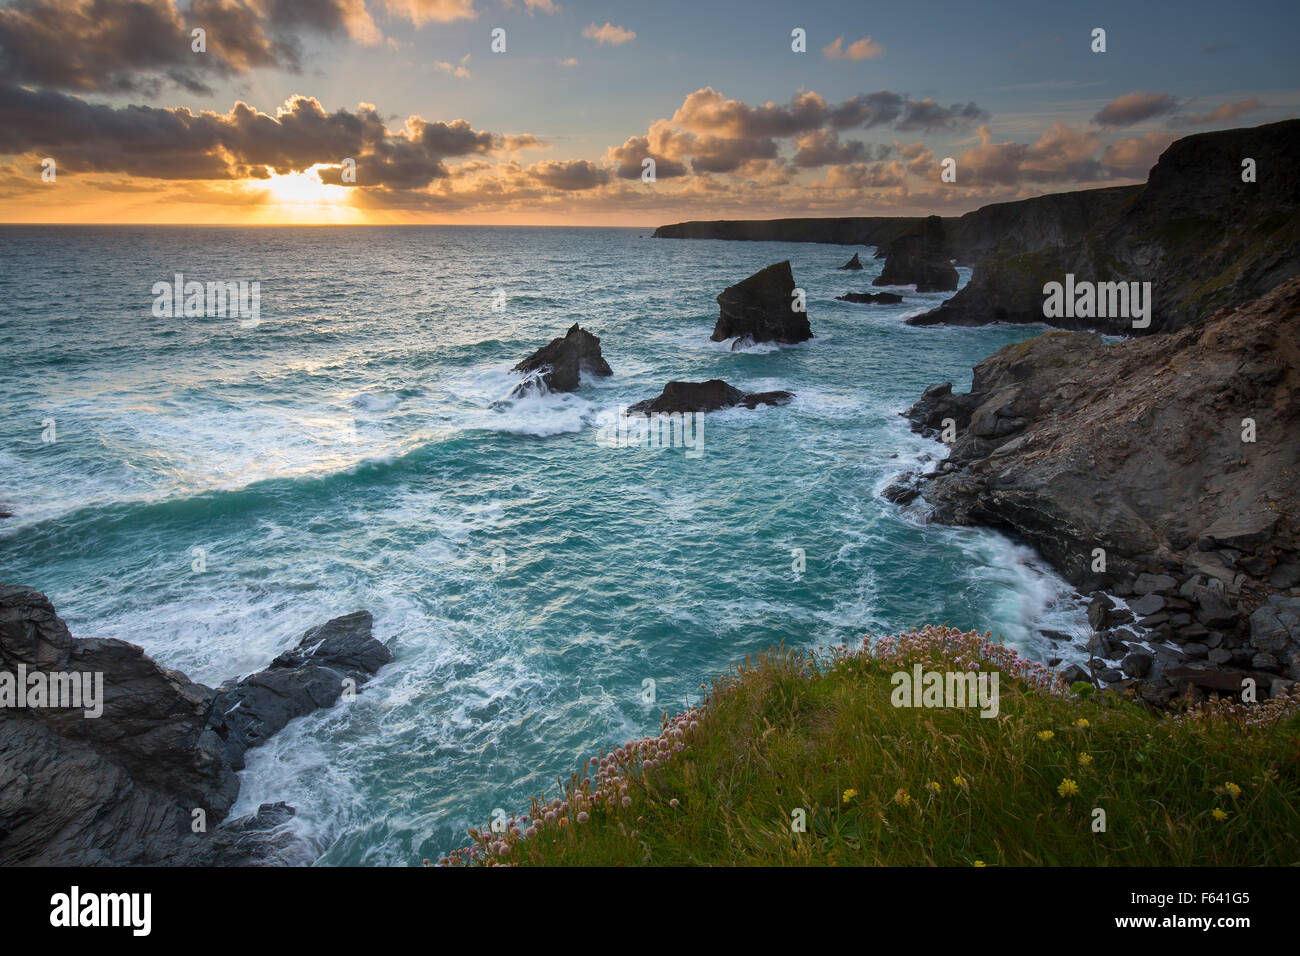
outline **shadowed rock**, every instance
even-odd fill
[[[757,393],[744,393],[719,379],[699,383],[685,382],[668,382],[660,396],[637,403],[628,409],[629,414],[664,414],[714,411],[739,405],[752,409],[761,404],[777,406],[787,404],[793,397],[793,393],[786,391],[776,391]]]
[[[730,338],[738,338],[732,349],[745,342],[775,342],[783,344],[794,344],[813,338],[806,312],[793,310],[795,284],[789,261],[784,261],[767,267],[739,283],[729,287],[717,296],[720,314],[711,337],[711,341],[723,341]]]
[[[859,293],[851,292],[835,298],[839,301],[844,301],[861,304],[900,304],[903,300],[902,296],[895,293]]]
[[[240,789],[232,756],[258,744],[290,718],[337,700],[343,675],[366,677],[390,655],[369,633],[369,615],[362,611],[309,631],[297,648],[267,671],[219,692],[160,666],[137,646],[114,639],[74,639],[45,596],[30,588],[0,585],[0,672],[102,676],[102,716],[86,717],[85,708],[0,707],[0,864],[81,865],[219,865],[311,862],[312,851],[288,829],[291,807],[265,804],[255,815],[223,823]],[[285,695],[283,710],[265,705],[259,690],[274,685]],[[246,721],[220,709],[246,705],[262,715]],[[191,830],[200,809],[207,828],[202,834]],[[332,671],[335,690],[325,687],[324,670]],[[270,671],[279,671],[268,682],[261,679]]]
[[[511,393],[517,397],[537,389],[539,383],[549,392],[572,392],[579,387],[581,370],[601,377],[613,375],[612,370],[601,354],[600,339],[575,323],[562,338],[555,339],[515,366],[512,371],[527,373],[529,377]]]
[[[929,216],[923,224],[897,239],[890,245],[884,268],[880,276],[873,281],[875,286],[915,284],[917,292],[953,291],[957,288],[958,274],[947,257],[943,224],[939,216]]]
[[[857,253],[855,253],[851,259],[844,265],[838,268],[841,270],[860,270],[864,268]]]

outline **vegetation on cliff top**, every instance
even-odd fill
[[[1110,692],[1094,693],[1088,684],[1066,689],[1054,674],[979,634],[933,627],[822,655],[778,649],[746,662],[719,680],[699,707],[665,720],[663,733],[592,758],[548,799],[534,800],[530,812],[471,833],[472,843],[440,863],[499,865],[1291,865],[1300,863],[1300,693],[1253,706],[1219,700],[1160,714]],[[978,708],[894,707],[892,675],[919,663],[927,670],[1000,673],[998,714],[985,718]]]

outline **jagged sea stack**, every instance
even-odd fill
[[[926,220],[891,243],[882,273],[872,284],[877,286],[915,284],[917,292],[939,292],[957,290],[958,274],[946,255],[944,230],[940,216],[929,216]]]
[[[855,253],[851,259],[844,265],[838,268],[841,270],[860,270],[864,268],[857,253]]]
[[[540,382],[549,391],[573,392],[579,387],[580,371],[603,377],[613,375],[612,370],[601,354],[600,339],[575,323],[562,338],[555,339],[515,366],[512,371],[540,374],[531,376],[514,390],[515,397],[525,394]]]
[[[795,284],[789,261],[784,261],[766,267],[743,281],[729,287],[717,296],[720,314],[711,337],[711,341],[723,341],[729,338],[737,338],[739,342],[775,342],[783,344],[794,344],[811,339],[813,335],[806,312],[795,310],[796,300],[794,296]]]

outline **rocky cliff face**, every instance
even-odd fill
[[[872,283],[877,286],[914,284],[917,292],[953,291],[957,288],[959,276],[949,260],[941,217],[931,216],[890,243],[886,261],[881,273]]]
[[[1117,335],[1179,330],[1226,306],[1241,305],[1300,272],[1300,174],[1293,161],[1300,148],[1300,119],[1258,127],[1194,135],[1175,141],[1160,158],[1144,186],[1088,191],[984,207],[950,225],[951,249],[962,261],[972,262],[972,281],[938,309],[908,321],[914,324],[978,325],[994,321],[1043,322],[1068,328],[1094,328]],[[1063,281],[1067,273],[1089,282],[1152,282],[1154,310],[1149,327],[1135,329],[1129,319],[1054,319],[1043,316],[1044,284]],[[1257,182],[1242,182],[1242,162],[1255,160]]]
[[[922,221],[922,217],[843,217],[839,218],[797,218],[770,220],[747,220],[693,221],[661,226],[654,231],[653,238],[714,239],[749,241],[775,241],[878,246],[888,242]]]
[[[256,814],[223,824],[239,792],[236,770],[243,765],[243,754],[293,718],[337,701],[349,679],[359,686],[392,656],[370,633],[370,614],[361,611],[307,632],[296,650],[278,659],[269,669],[218,691],[188,680],[183,673],[162,668],[135,645],[113,639],[74,639],[45,596],[29,588],[0,585],[0,673],[102,675],[102,716],[87,717],[84,708],[0,707],[0,863],[54,865],[229,865],[280,862],[310,862],[309,852],[284,827],[294,812],[284,804],[265,804]],[[195,833],[196,811],[202,811],[203,832]]]
[[[1000,526],[1031,542],[1066,578],[1083,590],[1104,589],[1122,595],[1155,595],[1135,609],[1157,638],[1183,644],[1187,662],[1243,669],[1263,680],[1300,678],[1300,518],[1295,491],[1300,487],[1300,282],[1297,277],[1241,308],[1221,310],[1203,323],[1173,333],[1106,346],[1096,334],[1054,332],[1003,348],[976,367],[971,392],[953,395],[950,384],[934,386],[907,413],[915,429],[938,437],[955,432],[948,460],[918,486],[940,522]],[[906,501],[908,483],[903,481],[890,497]]]

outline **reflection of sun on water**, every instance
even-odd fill
[[[268,221],[317,223],[362,222],[364,217],[351,203],[350,191],[353,187],[323,183],[320,177],[320,165],[303,171],[284,174],[273,174],[267,179],[254,182],[253,186],[265,195]]]

